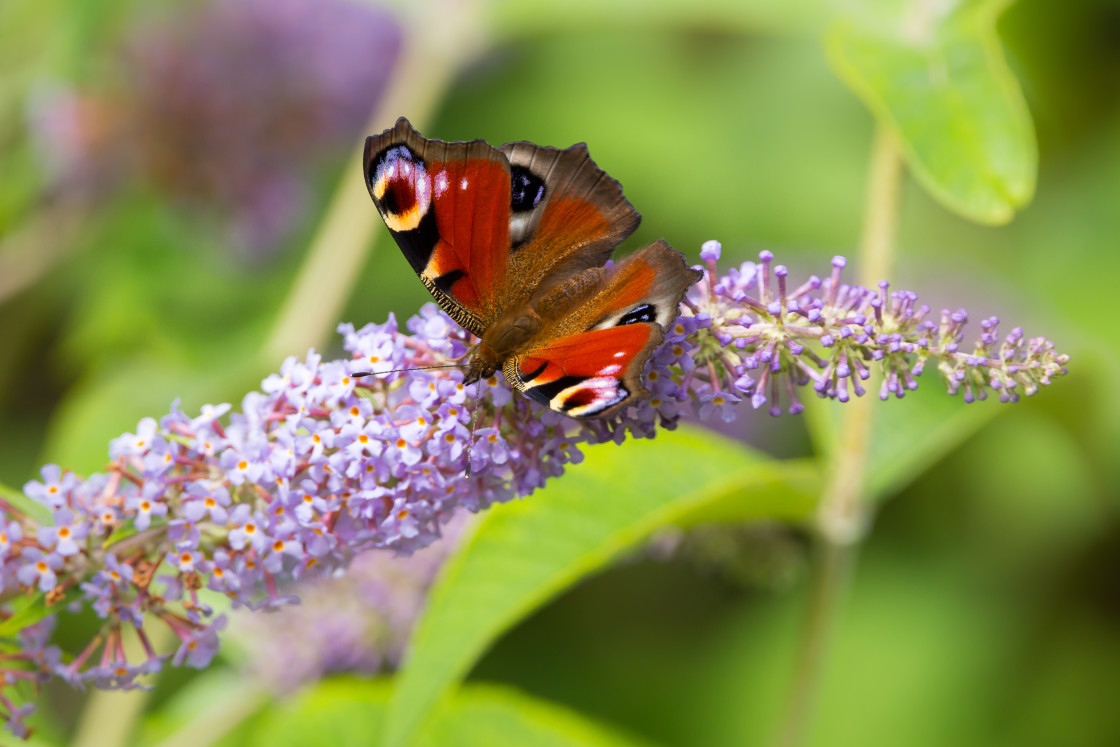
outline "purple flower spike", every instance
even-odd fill
[[[942,312],[940,323],[927,319],[931,307],[919,304],[917,293],[892,290],[885,280],[871,289],[843,284],[841,277],[848,261],[842,256],[833,257],[828,279],[813,276],[790,294],[787,290],[788,269],[781,265],[772,266],[773,254],[763,250],[753,271],[753,282],[743,283],[735,270],[716,281],[714,295],[701,284],[690,289],[681,322],[690,318],[692,308],[704,308],[709,323],[691,334],[690,387],[708,387],[708,392],[729,390],[746,393],[756,409],[770,402],[770,412],[780,412],[779,394],[789,400],[788,413],[803,410],[794,393],[809,382],[817,396],[847,401],[866,392],[862,383],[877,369],[883,379],[879,394],[884,399],[893,394],[899,398],[918,387],[916,378],[931,359],[946,377],[950,394],[964,388],[967,402],[986,397],[988,388],[1000,391],[1001,401],[1014,402],[1020,391],[1030,394],[1064,372],[1069,357],[1056,353],[1047,339],[1025,342],[1021,329],[1000,337],[997,318],[983,319],[978,341],[972,347],[963,344],[968,315],[964,310]],[[766,373],[747,392],[739,382],[752,380],[745,374],[762,366]],[[778,280],[777,298],[771,297],[770,274]],[[706,416],[712,413],[702,405],[709,394],[701,391],[701,409]]]
[[[719,260],[721,255],[721,243],[715,240],[711,240],[704,243],[701,248],[700,255],[701,260],[705,262],[715,262]]]

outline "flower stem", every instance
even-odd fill
[[[874,132],[869,170],[868,188],[859,256],[860,280],[863,285],[872,288],[876,282],[892,277],[894,246],[902,170],[902,163],[895,135],[880,125]]]
[[[129,691],[92,690],[85,704],[70,743],[74,747],[117,747],[129,744],[149,700],[149,691],[136,689]],[[146,626],[149,645],[161,650],[168,648],[174,638],[166,627],[158,624]],[[128,652],[133,660],[143,658],[144,654],[137,642],[130,640],[128,644]]]
[[[774,744],[780,747],[796,747],[805,741],[819,694],[825,659],[854,568],[860,542],[866,534],[871,512],[866,493],[866,461],[872,433],[873,397],[859,397],[841,409],[841,428],[830,458],[829,474],[814,527],[815,559],[806,618],[799,643],[792,685]],[[894,136],[879,125],[873,139],[863,231],[859,256],[862,283],[869,286],[887,276],[892,265],[902,165]]]

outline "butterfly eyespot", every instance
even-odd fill
[[[656,320],[656,308],[651,304],[642,304],[624,315],[618,322],[618,326],[646,322],[650,322]]]
[[[511,210],[515,212],[529,211],[538,206],[545,194],[545,185],[543,180],[534,174],[527,168],[520,165],[512,165],[510,170],[511,182]]]
[[[422,160],[406,146],[399,145],[387,149],[377,157],[370,183],[370,189],[387,226],[394,232],[406,232],[416,229],[430,208],[431,200],[431,179]]]

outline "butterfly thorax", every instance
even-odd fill
[[[530,307],[522,307],[505,314],[496,322],[487,328],[469,363],[468,371],[464,379],[464,384],[469,384],[492,375],[503,366],[506,360],[525,348],[527,344],[540,329],[542,320]]]

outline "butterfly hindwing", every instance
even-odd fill
[[[575,417],[600,417],[619,410],[633,399],[647,396],[648,392],[641,382],[641,371],[645,361],[663,337],[660,327],[650,322],[589,331],[552,340],[548,345],[507,360],[504,370],[507,380],[529,397],[559,412]]]
[[[366,140],[364,163],[366,184],[378,210],[409,263],[446,313],[479,337],[500,311],[499,295],[505,286],[508,266],[511,186],[508,160],[497,150],[482,140],[450,143],[422,138],[403,117],[394,127]]]
[[[699,277],[699,272],[688,268],[681,255],[660,241],[628,257],[611,269],[595,268],[585,271],[597,280],[576,305],[544,328],[531,348],[510,358],[503,369],[507,379],[527,396],[565,414],[577,417],[600,417],[617,411],[635,399],[649,394],[640,380],[646,360],[663,338],[663,332],[676,317],[680,303],[688,287]]]

